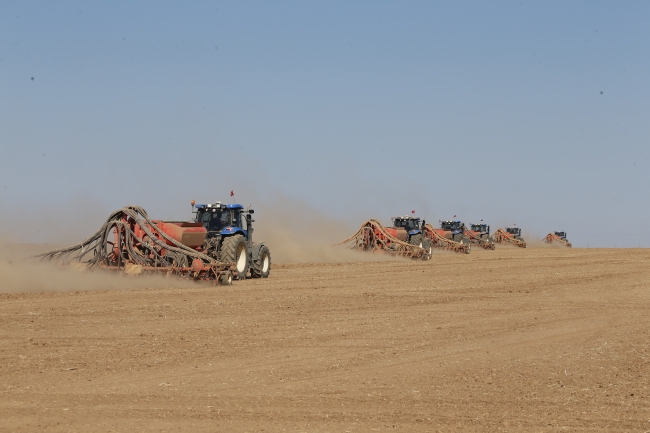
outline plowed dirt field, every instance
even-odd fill
[[[270,279],[238,281],[233,286],[129,290],[126,278],[124,290],[0,295],[0,431],[295,431],[318,432],[415,431],[526,431],[545,432],[650,431],[650,250],[636,249],[499,248],[495,251],[474,250],[471,255],[441,254],[426,263],[409,261],[286,265],[274,266]]]

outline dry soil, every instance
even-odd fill
[[[130,280],[124,279],[125,290],[16,294],[0,294],[0,431],[304,431],[308,432],[411,431],[532,431],[545,432],[650,431],[650,309],[650,251],[639,249],[499,248],[495,251],[474,250],[471,255],[442,254],[425,263],[411,261],[276,265],[269,279],[240,281],[229,287],[128,289]]]

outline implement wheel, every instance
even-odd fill
[[[222,285],[228,286],[232,285],[232,279],[233,281],[232,274],[229,272],[226,273],[220,276],[219,280],[219,284]]]

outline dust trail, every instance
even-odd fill
[[[351,250],[343,246],[333,246],[356,232],[363,221],[344,221],[325,216],[302,201],[278,195],[271,203],[263,203],[255,208],[254,241],[263,241],[270,247],[273,263],[350,262],[400,260],[404,259],[382,254],[363,253]]]
[[[0,293],[11,293],[100,290],[173,287],[178,288],[195,286],[199,284],[191,281],[153,276],[142,276],[132,277],[100,271],[84,271],[29,259],[30,256],[77,243],[95,232],[110,212],[102,212],[102,207],[93,202],[92,209],[86,205],[86,215],[71,215],[69,209],[75,206],[63,206],[59,209],[51,209],[43,213],[47,218],[40,220],[35,216],[22,219],[10,218],[12,231],[0,231]],[[299,200],[276,196],[271,203],[261,204],[256,208],[255,241],[264,241],[270,247],[273,263],[350,262],[406,260],[391,256],[356,252],[343,247],[334,247],[333,244],[346,238],[355,232],[363,221],[344,222],[325,216]],[[29,244],[41,240],[52,244]],[[168,219],[163,215],[153,215],[157,219]]]
[[[10,207],[0,202],[0,220],[4,222],[0,230],[0,243],[54,243],[64,246],[70,245],[84,239],[98,229],[104,222],[112,210],[103,205],[95,199],[83,196],[55,205],[39,205],[32,209],[28,207]]]
[[[174,288],[195,287],[200,284],[190,281],[167,278],[160,276],[130,276],[105,272],[100,270],[92,271],[76,269],[72,267],[62,267],[55,264],[28,259],[31,255],[53,249],[53,245],[4,244],[0,248],[0,293],[68,292],[72,291],[107,290],[142,289],[147,288]]]

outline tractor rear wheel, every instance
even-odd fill
[[[424,260],[428,260],[431,259],[432,255],[432,252],[433,248],[430,240],[428,239],[424,239],[422,247],[423,248],[427,251],[426,252]]]
[[[413,245],[417,246],[421,248],[423,247],[423,238],[422,234],[418,234],[411,236],[409,242],[412,246]]]
[[[234,275],[235,278],[241,280],[245,279],[249,268],[247,245],[246,239],[241,235],[235,235],[224,238],[222,243],[220,259],[224,262],[235,263],[236,267],[236,271]]]
[[[260,249],[257,259],[253,261],[251,268],[251,276],[254,278],[266,278],[269,276],[271,264],[271,258],[269,249],[264,244]]]

